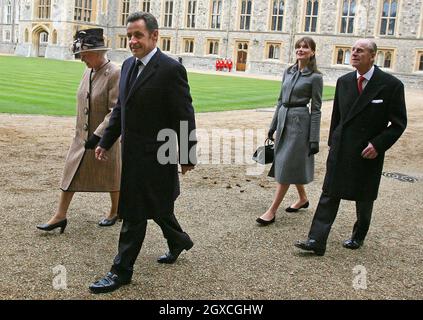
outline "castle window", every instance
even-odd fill
[[[12,24],[12,4],[10,0],[9,0],[7,4],[6,20],[6,24]]]
[[[142,11],[145,12],[150,12],[151,8],[151,1],[149,0],[146,0],[142,1]]]
[[[166,37],[165,39],[164,36],[161,40],[161,50],[165,52],[170,52],[171,50],[171,39]]]
[[[37,5],[37,18],[42,19],[50,19],[51,1],[52,0],[38,0]]]
[[[119,48],[122,49],[127,49],[128,43],[128,37],[126,36],[121,35],[120,37],[119,35]]]
[[[74,16],[74,20],[76,21],[91,22],[92,16],[92,9],[93,5],[92,0],[75,0]]]
[[[306,32],[316,32],[317,28],[317,22],[319,5],[319,1],[317,0],[307,0],[306,3],[305,23],[304,30]]]
[[[214,55],[218,55],[219,53],[219,41],[215,39],[211,39],[207,40],[207,54]]]
[[[187,5],[186,22],[186,27],[189,28],[195,28],[195,15],[196,13],[197,1],[187,1]]]
[[[120,23],[123,26],[127,25],[126,24],[127,19],[129,15],[129,12],[130,0],[122,0],[121,5]]]
[[[384,0],[383,3],[381,18],[380,31],[380,35],[394,35],[395,30],[395,26],[397,14],[397,0]]]
[[[266,58],[269,59],[279,60],[280,59],[281,47],[281,43],[267,43],[266,46]]]
[[[57,32],[58,31],[54,30],[52,36],[52,44],[56,45],[57,43],[57,39],[58,37]]]
[[[284,8],[284,1],[278,0],[274,0],[273,3],[272,13],[271,22],[271,30],[274,31],[282,31],[283,22]]]
[[[376,59],[376,65],[383,68],[392,68],[392,64],[393,50],[382,49],[378,49]]]
[[[194,51],[194,39],[184,39],[184,53],[193,53]]]
[[[250,30],[251,19],[252,7],[252,1],[248,1],[242,0],[244,1],[241,1],[240,23],[240,30]]]
[[[221,23],[222,5],[222,1],[217,1],[215,0],[211,2],[211,22],[210,27],[213,29],[220,29],[221,27]]]
[[[172,28],[173,12],[173,1],[165,1],[164,4],[164,27]]]
[[[335,64],[342,65],[348,65],[350,64],[351,54],[351,47],[336,47],[335,49],[336,57]]]
[[[354,22],[356,7],[356,1],[354,0],[343,0],[342,10],[341,17],[341,26],[340,33],[347,33],[352,34],[354,30]]]

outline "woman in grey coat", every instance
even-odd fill
[[[309,37],[303,37],[295,43],[296,63],[284,71],[282,87],[277,106],[267,137],[273,140],[273,136],[276,130],[275,157],[269,175],[275,178],[277,186],[273,202],[269,209],[255,221],[262,225],[267,225],[274,222],[276,212],[290,185],[295,183],[299,196],[297,202],[287,208],[286,212],[295,212],[302,208],[306,208],[310,205],[303,185],[310,183],[314,177],[314,156],[319,150],[319,139],[321,116],[321,101],[323,86],[322,74],[317,70],[315,54],[316,45],[313,39]]]

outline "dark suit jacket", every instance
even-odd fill
[[[402,134],[406,127],[407,121],[403,84],[395,77],[382,71],[375,66],[374,74],[360,96],[357,87],[356,71],[347,74],[338,79],[336,87],[328,144],[330,148],[327,163],[327,169],[323,188],[324,192],[334,197],[343,199],[369,201],[377,199],[385,152],[393,145]],[[372,143],[379,154],[376,159],[371,160],[362,158],[361,153],[367,146],[368,142]]]
[[[121,218],[136,220],[142,218],[152,218],[173,213],[173,203],[179,194],[179,183],[177,166],[178,158],[172,163],[164,164],[158,163],[157,152],[165,142],[158,141],[158,134],[163,129],[172,129],[177,134],[178,142],[182,139],[186,147],[179,150],[180,159],[184,159],[183,164],[195,164],[196,159],[189,159],[187,154],[195,145],[197,141],[188,141],[188,136],[180,133],[180,121],[186,121],[189,134],[195,129],[195,122],[194,113],[186,71],[180,63],[165,55],[159,49],[152,58],[137,79],[133,87],[129,88],[128,83],[130,75],[135,65],[135,56],[123,62],[121,74],[119,98],[111,116],[110,123],[99,145],[106,149],[110,148],[120,135],[122,144],[122,169],[120,195],[118,212]]]

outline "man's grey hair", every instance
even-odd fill
[[[144,20],[147,29],[150,33],[153,32],[159,28],[158,25],[157,19],[151,13],[138,11],[140,12],[135,12],[129,15],[127,19],[127,24],[140,20]]]
[[[372,53],[376,54],[377,50],[377,46],[375,42],[372,40],[368,40],[368,47],[371,53]]]

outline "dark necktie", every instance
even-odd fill
[[[132,71],[129,82],[129,89],[132,88],[137,78],[139,71],[140,66],[144,64],[139,60],[137,58],[136,63]]]
[[[358,77],[358,82],[357,82],[359,94],[361,94],[363,90],[363,82],[365,79],[366,78],[360,75],[359,79]]]

